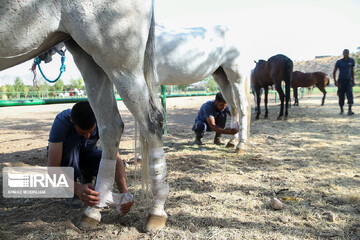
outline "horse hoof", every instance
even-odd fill
[[[78,224],[78,227],[81,229],[89,230],[90,229],[94,229],[97,225],[99,222],[99,221],[93,218],[91,218],[84,214],[82,214],[81,218]]]
[[[152,232],[160,230],[165,227],[165,225],[167,218],[163,216],[160,216],[149,214],[147,218],[144,226],[143,229],[146,232]]]
[[[236,151],[237,154],[245,154],[246,152],[246,150],[244,149],[237,148]]]
[[[235,144],[231,142],[228,142],[226,146],[224,147],[229,148],[234,148],[235,146]]]
[[[258,120],[259,118],[259,116],[256,116],[255,119]]]
[[[282,116],[278,116],[280,117],[277,117],[277,120],[282,120]]]

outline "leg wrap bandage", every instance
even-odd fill
[[[113,198],[112,191],[114,182],[116,165],[116,160],[112,160],[102,159],[101,160],[99,167],[95,189],[95,191],[99,192],[100,202],[96,206],[101,208],[102,207],[106,207],[108,202],[109,203],[113,202]]]
[[[167,197],[169,193],[169,188],[168,184],[166,180],[166,172],[167,172],[165,156],[162,149],[155,149],[150,152],[150,174],[152,178],[152,187],[154,203],[151,212],[154,215],[165,216],[166,218],[166,214],[164,210],[164,205]]]

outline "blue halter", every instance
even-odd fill
[[[57,53],[61,55],[61,64],[59,76],[56,79],[52,80],[48,79],[44,74],[40,66],[41,60],[37,57],[35,58],[34,63],[34,64],[38,66],[39,69],[41,74],[44,78],[44,79],[50,83],[53,83],[60,79],[60,78],[62,74],[66,69],[65,64],[65,52],[62,52],[60,51],[56,48],[53,49],[57,52]]]

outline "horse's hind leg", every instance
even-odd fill
[[[261,113],[260,105],[261,101],[261,88],[256,88],[258,89],[255,89],[256,100],[257,108],[255,120],[256,119],[258,120]]]
[[[283,116],[284,110],[284,93],[281,87],[281,81],[275,84],[275,88],[277,91],[279,95],[280,101],[281,99],[280,111],[279,115],[277,119],[277,120],[281,120]]]
[[[298,100],[298,88],[296,87],[293,88],[294,100],[294,106],[298,106],[299,105]]]
[[[325,87],[321,87],[317,86],[319,89],[323,94],[322,103],[321,101],[321,106],[323,106],[325,101],[326,93],[327,93],[325,89]]]
[[[324,105],[326,94],[327,93],[324,88],[323,95],[321,106],[325,106]]]
[[[264,86],[264,91],[265,99],[264,97],[265,107],[265,114],[264,118],[267,119],[268,117],[268,106],[267,108],[268,102],[268,86],[266,86],[265,88]]]
[[[123,123],[117,108],[117,104],[113,90],[113,85],[106,74],[104,72],[85,51],[84,51],[73,41],[69,41],[65,44],[71,53],[73,54],[74,60],[84,79],[88,97],[91,106],[94,112],[96,119],[103,150],[95,190],[100,192],[100,202],[97,207],[103,207],[107,206],[107,201],[111,201],[112,197],[112,192],[115,174],[116,159],[121,135],[123,131]],[[80,226],[84,228],[92,228],[101,218],[100,209],[88,208],[85,212],[80,222]]]

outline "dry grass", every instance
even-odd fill
[[[169,216],[166,228],[156,233],[142,233],[141,228],[147,212],[147,206],[139,202],[140,182],[135,179],[135,174],[139,175],[139,169],[132,165],[127,169],[129,190],[135,194],[136,203],[130,213],[124,217],[118,217],[113,209],[104,211],[102,223],[96,231],[81,231],[75,225],[83,209],[68,208],[61,199],[1,199],[1,239],[186,239],[360,239],[360,152],[359,148],[360,136],[360,108],[354,105],[355,116],[338,115],[337,96],[329,94],[324,107],[319,107],[321,95],[309,95],[300,100],[300,107],[291,107],[288,121],[275,121],[279,106],[271,103],[269,120],[262,119],[251,123],[251,136],[246,155],[238,155],[223,147],[211,144],[214,134],[207,134],[205,138],[206,146],[193,146],[193,135],[190,129],[197,111],[201,104],[211,97],[199,97],[175,99],[168,99],[168,133],[165,137],[165,147],[168,163],[168,179],[170,191],[166,205],[166,210]],[[34,119],[31,126],[11,124],[27,117],[12,113],[6,109],[0,109],[8,118],[0,117],[2,122],[0,141],[4,143],[0,147],[1,166],[18,164],[33,165],[41,165],[45,163],[46,134],[57,109],[53,110],[47,106],[39,106],[44,112]],[[131,118],[125,111],[126,129],[121,151],[124,159],[132,161],[132,131]],[[270,208],[269,202],[273,196],[282,201],[286,208],[276,211]],[[360,96],[356,94],[355,103],[360,100]],[[41,139],[34,143],[36,134]]]

